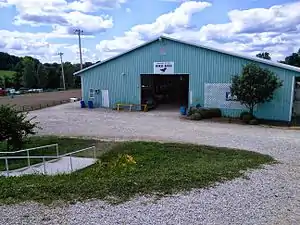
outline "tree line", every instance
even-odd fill
[[[0,52],[0,71],[14,71],[13,75],[7,76],[0,76],[0,87],[12,87],[18,89],[21,87],[29,88],[33,88],[54,89],[63,87],[63,80],[61,74],[61,64],[57,63],[42,63],[37,59],[29,56],[21,57],[16,56],[8,54],[9,53]],[[73,73],[80,70],[80,64],[73,64],[70,62],[63,62],[64,69],[66,89],[75,88],[80,88],[80,77],[74,76],[73,77]],[[299,51],[288,56],[282,61],[278,61],[281,63],[290,65],[300,67],[300,48]],[[262,52],[258,54],[257,53],[256,57],[271,60],[271,55],[267,52]],[[85,62],[82,67],[85,68],[92,65],[92,62]]]
[[[23,87],[31,89],[32,88],[54,89],[63,87],[63,81],[61,71],[61,64],[57,63],[41,63],[38,59],[28,56],[23,57],[19,57],[2,52],[0,52],[0,70],[4,75],[3,71],[15,71],[9,75],[0,76],[0,87],[10,88],[12,87],[16,89]],[[70,62],[65,62],[63,63],[65,78],[66,89],[75,88],[80,88],[80,77],[76,76],[73,76],[73,73],[80,70],[80,64],[73,64]],[[92,62],[85,62],[82,67],[85,68],[92,65]]]
[[[300,67],[300,49],[297,51],[299,52],[293,53],[289,56],[285,57],[286,58],[282,61],[278,61],[281,63],[293,66]],[[271,56],[269,52],[262,52],[258,54],[257,53],[256,57],[264,59],[271,60]]]

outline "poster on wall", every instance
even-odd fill
[[[237,109],[241,109],[243,110],[247,108],[243,105],[241,105],[236,96],[232,96],[230,90],[231,83],[205,83],[204,88],[204,105],[205,107],[214,108]]]
[[[155,62],[153,63],[154,69],[154,74],[174,74],[174,62]]]

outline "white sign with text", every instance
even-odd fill
[[[174,62],[154,62],[154,74],[174,74]]]

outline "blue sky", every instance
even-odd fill
[[[0,0],[0,51],[21,56],[28,55],[38,58],[43,62],[59,61],[58,52],[64,52],[64,61],[79,62],[78,40],[73,31],[78,28],[83,30],[82,44],[84,61],[96,61],[106,59],[161,35],[165,35],[190,42],[211,46],[225,50],[253,56],[259,52],[264,51],[270,52],[273,60],[280,60],[300,48],[300,1],[290,0],[212,0],[203,1],[189,0],[57,0]]]

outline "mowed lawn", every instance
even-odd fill
[[[172,194],[181,191],[186,191],[196,188],[201,188],[213,185],[217,182],[222,182],[242,176],[247,169],[252,169],[259,168],[264,164],[275,163],[274,159],[270,156],[248,151],[214,147],[171,143],[135,142],[126,142],[122,143],[108,143],[97,149],[103,153],[99,154],[99,161],[94,165],[88,168],[66,175],[47,176],[41,175],[30,175],[22,177],[10,177],[8,178],[0,177],[0,202],[8,203],[32,200],[46,202],[51,202],[57,200],[72,201],[96,198],[111,201],[125,201],[137,195],[161,195]],[[94,141],[89,141],[94,144]]]
[[[5,77],[9,77],[9,78],[13,76],[16,72],[14,71],[0,70],[0,78]]]

